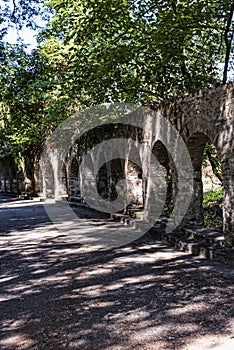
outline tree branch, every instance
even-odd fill
[[[227,75],[229,62],[232,44],[233,37],[234,33],[232,29],[231,34],[230,40],[229,37],[230,29],[232,24],[232,20],[234,11],[234,1],[232,1],[230,12],[226,27],[224,34],[224,38],[226,47],[225,62],[223,73],[223,78],[222,82],[224,85],[227,81]]]
[[[14,20],[12,21],[16,20],[16,16],[15,15],[17,8],[15,0],[13,0],[13,13],[12,11],[11,18]]]

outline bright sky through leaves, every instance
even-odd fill
[[[5,41],[11,44],[15,44],[19,38],[23,39],[23,42],[27,45],[29,50],[35,48],[37,44],[36,36],[36,32],[30,28],[24,27],[20,32],[16,32],[18,31],[14,28],[9,29],[8,34],[4,36],[4,41]]]

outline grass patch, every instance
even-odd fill
[[[204,193],[203,196],[203,207],[204,223],[206,227],[213,228],[219,231],[222,231],[223,222],[222,213],[222,204],[223,200],[222,186],[221,186],[215,190],[211,190]]]

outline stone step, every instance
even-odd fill
[[[144,211],[142,207],[141,208],[135,209],[136,208],[132,209],[128,209],[127,211],[130,216],[130,217],[138,219],[143,220]]]
[[[82,198],[79,196],[69,196],[68,199],[69,202],[80,203],[82,202]]]
[[[180,229],[187,238],[195,239],[208,244],[212,244],[213,246],[217,246],[224,247],[225,245],[225,241],[224,237],[222,233],[215,230],[204,228],[206,227],[199,226],[196,226],[192,227],[183,227]]]
[[[32,200],[33,198],[33,197],[27,194],[20,194],[22,195],[18,195],[17,198],[23,200]]]
[[[169,243],[176,248],[183,251],[188,252],[199,257],[217,261],[230,265],[234,267],[234,250],[230,248],[209,244],[201,240],[189,238],[180,233],[177,233],[173,233],[167,234],[166,233],[162,234],[161,240]]]
[[[114,214],[110,214],[111,219],[116,222],[120,222],[120,223],[128,225],[129,223],[130,225],[130,221],[132,221],[131,217],[128,215],[123,214],[119,213],[112,213]]]
[[[180,227],[177,231],[179,230],[186,238],[195,240],[206,244],[211,244],[209,245],[224,247],[225,245],[225,241],[224,236],[221,231],[220,233],[214,229],[209,229],[202,226],[198,226],[195,225],[191,226],[186,226]],[[167,224],[174,221],[169,218],[161,217],[156,222],[155,226],[156,226],[164,230],[165,230]]]
[[[150,228],[149,231],[150,236],[154,239],[166,242],[178,249],[200,257],[224,263],[234,267],[234,249],[225,247],[224,242],[224,237],[221,233],[214,230],[208,229],[201,226],[182,227],[171,233],[166,233],[166,225],[173,219],[163,216],[156,221],[155,226]],[[136,229],[147,227],[150,224],[144,222],[140,219],[126,214],[118,213],[112,213],[110,216],[110,221],[118,222],[124,225],[129,225]],[[87,204],[80,202],[76,202],[79,207],[90,208]],[[70,202],[73,206],[75,202]]]
[[[201,226],[187,227],[183,227],[171,233],[166,233],[165,229],[168,223],[172,219],[163,216],[157,220],[155,226],[150,229],[149,232],[154,239],[166,242],[178,249],[206,259],[218,261],[230,265],[234,267],[234,250],[230,248],[225,247],[225,243],[223,234],[214,230],[208,229]],[[135,219],[125,214],[117,213],[119,214],[112,214],[111,217],[114,221],[118,221],[136,228],[142,227],[143,223],[139,219]]]

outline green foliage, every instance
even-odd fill
[[[218,160],[217,156],[217,152],[213,144],[209,141],[208,141],[205,146],[204,150],[203,159],[203,166],[211,165],[214,174],[218,179],[222,184],[222,163]]]
[[[156,104],[166,97],[181,92],[190,92],[217,82],[218,78],[217,63],[225,61],[225,47],[224,33],[229,36],[233,26],[226,27],[230,14],[230,0],[194,0],[190,2],[183,0],[154,1],[150,0],[108,0],[48,0],[45,7],[43,0],[20,0],[14,3],[13,9],[8,6],[10,1],[6,0],[0,12],[0,25],[5,21],[7,25],[0,32],[0,40],[6,32],[9,25],[13,24],[22,29],[24,25],[36,27],[35,18],[40,12],[53,14],[46,28],[38,37],[38,48],[28,54],[22,45],[7,45],[0,41],[0,82],[1,91],[0,104],[0,132],[1,144],[6,145],[16,156],[41,149],[46,137],[67,117],[83,107],[106,102],[124,101],[150,105]],[[217,174],[221,173],[216,163]],[[211,151],[211,159],[215,159]]]
[[[203,208],[204,222],[205,226],[210,228],[214,228],[219,231],[223,231],[222,207],[222,202],[223,197],[222,186],[221,186],[215,190],[211,190],[207,192],[204,193],[203,198]]]
[[[221,186],[215,190],[210,190],[204,193],[203,198],[203,204],[206,208],[209,205],[213,205],[213,204],[222,200],[223,195],[222,186]]]
[[[49,16],[48,15],[48,11],[45,7],[43,8],[44,0],[16,0],[18,1],[10,0],[4,0],[1,2],[0,13],[0,24],[4,22],[4,26],[0,31],[0,36],[6,34],[8,29],[13,26],[15,26],[19,29],[22,29],[23,25],[34,29],[38,27],[37,21],[39,14],[44,20],[48,20]]]
[[[209,190],[203,194],[203,205],[204,223],[206,227],[212,227],[217,230],[222,231],[222,224],[223,226],[222,217],[222,207],[223,191],[223,187],[219,186],[214,190]],[[206,145],[204,150],[203,161],[203,166],[211,165],[214,174],[219,180],[222,184],[222,163],[218,160],[217,156],[217,152],[213,144],[209,141]]]
[[[1,141],[10,146],[11,152],[15,157],[28,153],[31,149],[36,153],[40,153],[46,137],[71,113],[71,108],[72,104],[61,98],[57,97],[59,88],[56,76],[54,72],[49,74],[46,64],[43,60],[41,55],[35,50],[29,54],[24,51],[24,47],[19,45],[6,45],[4,53],[5,55],[4,63],[1,68],[0,81],[2,93],[0,100],[0,133]]]
[[[42,52],[50,57],[57,64],[60,56],[63,71],[61,87],[70,96],[77,96],[82,104],[87,105],[104,102],[115,101],[124,101],[146,103],[158,102],[163,98],[182,91],[190,92],[213,83],[217,77],[217,61],[222,60],[224,54],[225,46],[221,39],[229,12],[229,1],[208,0],[180,1],[128,1],[124,0],[106,1],[50,0],[46,3],[53,10],[54,14],[43,37]]]

